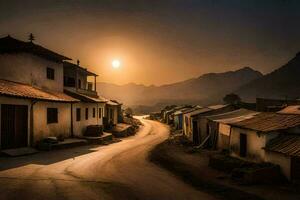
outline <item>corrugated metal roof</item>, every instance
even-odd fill
[[[286,129],[298,126],[300,125],[300,115],[287,114],[271,113],[259,113],[251,118],[238,122],[232,123],[228,123],[230,124],[237,127],[254,130],[263,132],[267,132]]]
[[[300,114],[300,105],[292,105],[294,106],[289,106],[279,111],[278,112],[278,113],[289,114]]]
[[[211,111],[213,109],[207,108],[202,108],[198,109],[189,113],[185,114],[188,116],[193,116],[204,113]]]
[[[242,108],[242,109],[235,110],[230,112],[228,112],[221,114],[209,116],[207,118],[213,121],[223,123],[233,123],[242,121],[248,119],[252,118],[254,116],[260,112],[258,112],[254,111],[245,109]]]
[[[78,100],[71,97],[63,93],[51,91],[47,91],[28,85],[20,83],[4,80],[0,79],[0,95],[11,96],[20,98],[24,98],[42,100],[52,101],[67,102],[77,102]]]
[[[222,105],[216,105],[208,106],[208,108],[215,110],[223,108],[229,105],[225,104],[227,105],[220,104]]]
[[[265,149],[269,151],[272,151],[280,153],[291,156],[300,156],[300,136],[298,135],[285,135],[283,134],[279,136],[269,141],[270,142],[266,145]]]

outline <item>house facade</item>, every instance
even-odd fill
[[[239,109],[233,111],[206,117],[208,121],[208,127],[209,135],[211,135],[211,139],[212,147],[217,149],[224,150],[229,150],[229,146],[231,131],[231,125],[228,123],[233,123],[241,121],[247,119],[251,118],[257,114],[259,113],[251,110],[243,109]]]
[[[287,179],[291,180],[300,178],[298,171],[300,170],[300,158],[297,153],[298,146],[294,142],[298,141],[300,134],[300,116],[292,114],[264,113],[259,113],[253,117],[239,122],[231,123],[232,128],[230,138],[230,155],[242,159],[254,162],[270,162],[280,166],[283,174],[285,175]],[[284,151],[289,149],[292,151]],[[288,141],[285,144],[284,141]]]
[[[80,66],[66,61],[71,59],[43,47],[32,42],[24,42],[8,36],[0,39],[0,125],[0,149],[7,149],[34,146],[44,138],[52,136],[61,138],[76,137],[82,137],[88,126],[93,125],[103,126],[106,112],[106,99],[99,97],[96,91],[96,79],[97,75]]]
[[[95,125],[103,126],[103,121],[105,110],[107,100],[103,98],[98,96],[96,89],[96,78],[98,75],[89,71],[85,68],[79,65],[79,61],[75,64],[68,62],[63,62],[64,70],[64,92],[70,96],[79,100],[80,101],[72,105],[72,124],[73,128],[72,132],[74,136],[78,137],[82,137],[85,133],[88,126]]]
[[[1,83],[0,91],[1,117],[1,149],[24,147],[36,144],[41,138],[52,136],[69,137],[71,134],[71,121],[70,112],[71,104],[79,101],[63,93],[63,61],[70,59],[42,47],[31,42],[24,42],[8,36],[0,39],[0,63],[1,71],[0,75]]]

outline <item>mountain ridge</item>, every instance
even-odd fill
[[[263,74],[249,67],[244,67],[234,71],[230,71],[219,73],[208,73],[197,77],[174,83],[161,85],[162,86],[146,86],[141,84],[129,83],[124,85],[120,85],[101,82],[97,83],[98,93],[111,99],[117,99],[121,101],[126,105],[132,106],[133,105],[155,105],[163,102],[166,103],[209,103],[209,99],[213,98],[220,100],[221,97],[229,92],[237,89],[242,85],[260,77],[264,75]]]

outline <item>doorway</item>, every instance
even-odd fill
[[[240,156],[242,157],[246,157],[247,153],[247,135],[245,134],[240,134]]]
[[[197,121],[192,121],[192,124],[193,128],[192,126],[193,130],[193,142],[195,145],[199,145],[200,143],[199,137],[198,126]]]
[[[28,106],[22,105],[12,105],[2,104],[1,107],[1,149],[7,149],[25,147],[28,145]]]

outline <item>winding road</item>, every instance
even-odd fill
[[[168,127],[158,122],[142,119],[143,125],[138,133],[134,136],[125,139],[120,142],[104,146],[83,146],[75,148],[48,152],[43,152],[29,156],[14,158],[0,158],[0,199],[23,199],[39,199],[43,200],[50,199],[74,199],[78,200],[93,199],[149,199],[153,200],[161,199],[165,200],[180,199],[197,199],[210,200],[215,198],[207,194],[197,190],[186,184],[173,175],[169,172],[152,163],[147,160],[148,153],[156,145],[167,139],[169,132]]]

